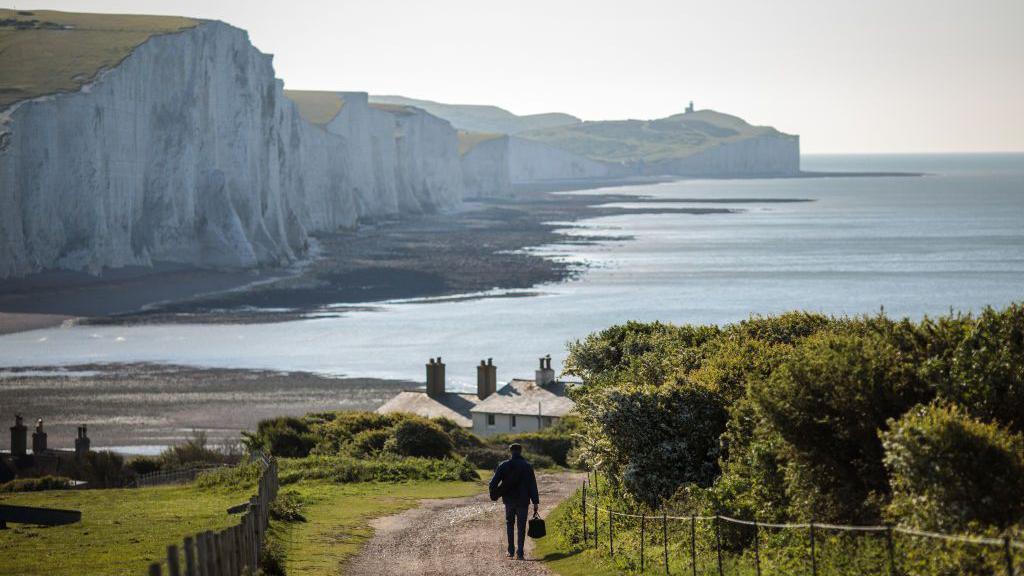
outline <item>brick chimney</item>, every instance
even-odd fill
[[[493,363],[492,358],[488,358],[485,363],[483,359],[477,367],[477,384],[478,388],[477,395],[479,399],[483,400],[496,392],[496,367]]]
[[[37,420],[35,431],[32,436],[32,448],[33,454],[39,454],[47,450],[47,435],[43,430],[43,421],[41,418]]]
[[[16,414],[15,419],[15,425],[10,428],[11,432],[11,454],[16,457],[25,456],[27,452],[27,427],[23,424],[23,420],[22,416]]]
[[[439,397],[445,393],[445,365],[440,356],[435,359],[432,357],[426,367],[427,384],[426,387],[428,395],[432,397]]]
[[[90,440],[87,435],[87,427],[84,425],[78,427],[77,432],[77,437],[75,441],[75,458],[80,461],[84,460],[90,449]]]
[[[540,363],[540,367],[535,374],[535,381],[538,386],[547,386],[555,381],[555,373],[551,366],[551,359],[550,355],[547,355],[539,359]]]

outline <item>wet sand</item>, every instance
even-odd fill
[[[325,377],[307,373],[289,373],[259,370],[208,369],[165,365],[138,364],[0,369],[0,423],[5,426],[13,425],[15,413],[20,413],[31,427],[38,418],[42,418],[51,448],[73,449],[77,426],[87,424],[93,448],[116,447],[135,447],[132,451],[178,443],[189,437],[194,429],[205,431],[212,442],[240,438],[240,431],[254,429],[260,419],[284,415],[302,415],[310,412],[341,410],[372,410],[401,390],[417,386],[413,382],[358,378],[349,379]],[[0,449],[9,450],[10,435],[0,436]]]

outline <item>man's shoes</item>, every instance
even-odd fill
[[[511,559],[514,558],[514,552],[510,551],[508,552],[507,553],[507,558]]]
[[[516,559],[519,560],[525,560],[524,554],[522,553],[520,553],[516,555]]]

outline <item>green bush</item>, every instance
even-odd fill
[[[476,468],[480,469],[493,470],[503,461],[508,459],[509,455],[508,451],[495,448],[486,447],[469,449],[465,454],[465,458]]]
[[[248,448],[253,451],[259,450],[278,457],[303,457],[309,454],[317,441],[309,426],[304,420],[293,417],[280,417],[259,421],[256,433],[244,433],[245,442]]]
[[[334,418],[316,426],[316,445],[313,452],[320,455],[332,455],[344,452],[356,435],[362,432],[372,430],[386,430],[392,428],[395,424],[413,416],[399,413],[380,414],[373,412],[341,412],[336,414]]]
[[[468,450],[484,446],[484,442],[480,438],[450,419],[443,417],[432,420],[439,426],[449,435],[456,451],[463,453]]]
[[[302,513],[305,502],[301,494],[293,490],[286,490],[280,492],[277,497],[271,505],[269,512],[271,519],[279,521],[290,522],[303,522],[306,520]]]
[[[454,448],[450,436],[438,425],[428,420],[419,418],[409,418],[398,423],[393,430],[393,437],[388,440],[386,449],[399,455],[429,458],[445,458],[451,455]]]
[[[158,471],[163,468],[163,460],[158,457],[138,456],[129,461],[128,465],[136,474],[141,475]]]
[[[338,483],[374,481],[388,482],[413,480],[468,481],[480,479],[475,470],[465,459],[459,458],[433,459],[429,458],[383,456],[371,459],[359,459],[346,456],[312,456],[302,459],[284,459],[280,461],[279,478],[282,484],[311,480],[327,480]]]
[[[193,431],[191,437],[183,443],[168,447],[157,458],[159,469],[168,470],[192,467],[197,465],[214,464],[233,464],[239,461],[242,455],[240,450],[219,450],[209,446],[206,433],[202,431]],[[148,466],[146,462],[141,466]],[[143,460],[141,457],[134,460]],[[128,464],[134,469],[134,465]]]
[[[356,434],[350,443],[353,454],[357,456],[373,456],[383,451],[387,443],[393,436],[392,431],[388,429],[376,429],[372,430],[364,430]]]
[[[888,511],[891,519],[915,528],[935,531],[958,532],[985,527],[996,527],[1001,531],[1019,523],[1024,516],[1024,436],[1011,433],[997,425],[970,417],[962,407],[936,402],[912,410],[897,421],[891,422],[889,430],[881,433],[885,449],[885,464],[891,476],[893,492]]]
[[[257,484],[263,469],[262,464],[258,462],[253,462],[239,465],[201,472],[196,478],[195,485],[201,488],[217,488],[221,487],[240,488],[254,488]]]
[[[61,490],[71,488],[71,480],[64,477],[45,476],[38,478],[28,478],[16,479],[0,485],[0,492],[4,493],[21,492],[32,492],[50,490]]]
[[[82,477],[88,484],[90,488],[116,488],[124,486],[134,475],[133,471],[125,466],[124,459],[121,455],[108,451],[100,451],[98,452],[89,452],[86,457],[82,473]]]

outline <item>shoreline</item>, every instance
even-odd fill
[[[304,318],[311,314],[338,315],[396,300],[481,297],[495,290],[524,291],[542,284],[565,281],[582,272],[581,268],[529,253],[530,248],[549,244],[590,243],[608,239],[599,235],[572,237],[556,232],[582,219],[628,214],[727,214],[742,210],[745,203],[800,202],[808,199],[709,198],[669,200],[617,193],[614,188],[682,180],[666,176],[554,181],[517,186],[512,198],[467,200],[461,210],[362,224],[358,229],[317,235],[311,256],[282,269],[212,270],[167,263],[108,270],[97,276],[84,272],[50,271],[23,278],[0,281],[0,335],[75,324],[96,325],[211,323],[219,324],[280,322]],[[803,172],[781,178],[922,176],[916,172]],[[712,203],[729,207],[699,207]],[[688,208],[672,205],[697,204]]]

